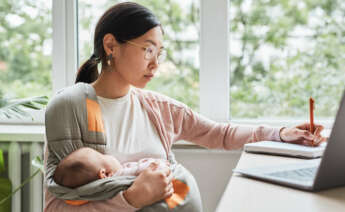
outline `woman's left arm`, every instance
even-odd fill
[[[175,140],[183,139],[208,148],[219,149],[226,149],[228,150],[241,148],[246,143],[268,140],[275,141],[282,141],[306,145],[311,145],[314,139],[314,144],[318,145],[320,142],[326,140],[319,135],[323,128],[321,125],[315,125],[316,127],[315,133],[313,134],[308,131],[309,127],[307,123],[291,128],[282,127],[278,128],[266,126],[261,126],[239,125],[228,123],[217,123],[193,111],[188,106],[180,109],[178,116],[183,118],[177,119],[182,123],[174,123],[175,132],[179,133]],[[180,128],[177,131],[176,128]]]
[[[205,147],[213,149],[226,149],[228,150],[241,148],[244,144],[258,141],[267,140],[280,141],[279,133],[281,128],[275,128],[264,126],[259,126],[239,125],[228,123],[219,123],[211,120],[193,111],[189,107],[185,107],[178,110],[172,110],[176,114],[172,116],[178,117],[174,123],[174,132],[178,133],[175,137],[174,141],[181,140],[186,140]]]

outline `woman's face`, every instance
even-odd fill
[[[163,48],[162,44],[163,40],[163,36],[161,28],[158,26],[153,28],[147,32],[143,35],[130,41],[138,45],[135,45],[128,43],[121,44],[119,50],[116,55],[114,59],[115,71],[119,73],[120,75],[127,83],[140,88],[144,88],[149,81],[153,78],[156,72],[159,65],[157,59],[161,49]],[[156,54],[153,58],[149,60],[145,59],[145,47],[149,47],[152,46],[158,50]]]

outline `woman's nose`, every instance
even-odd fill
[[[150,64],[150,69],[157,69],[159,65],[158,58],[157,54],[156,56],[154,56],[151,60],[149,66]]]

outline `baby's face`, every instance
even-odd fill
[[[104,167],[106,170],[106,171],[111,173],[111,175],[115,174],[118,170],[122,168],[122,166],[118,160],[114,157],[110,155],[103,155],[103,161]]]
[[[89,169],[94,171],[98,173],[98,178],[110,177],[111,176],[115,174],[118,170],[122,168],[122,167],[118,160],[114,157],[110,155],[105,155],[98,152],[94,150],[90,149],[91,150],[82,155],[86,158],[81,161],[88,161],[88,165]]]

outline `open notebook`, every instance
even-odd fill
[[[305,146],[294,144],[285,143],[273,141],[260,141],[262,142],[250,143],[249,143],[244,146],[244,150],[247,152],[268,154],[279,155],[295,157],[304,158],[317,158],[322,156],[325,149],[326,145],[327,142],[324,142],[317,147],[313,147]]]

